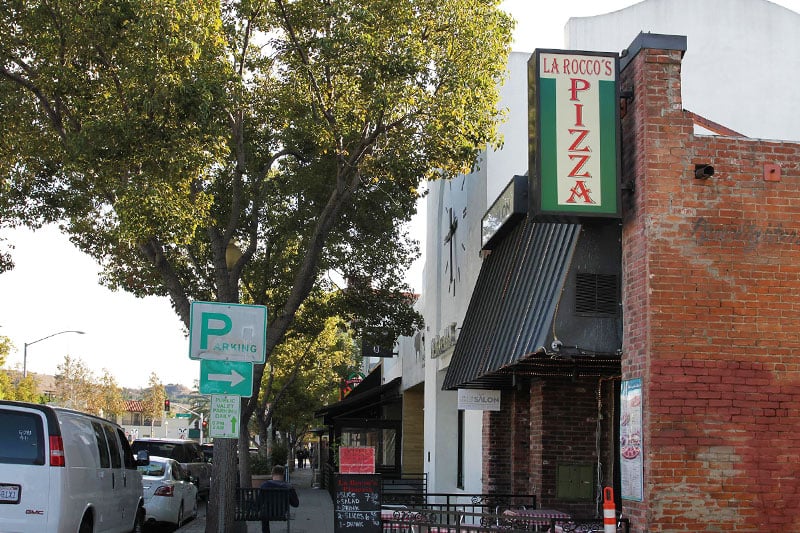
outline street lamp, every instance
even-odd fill
[[[75,330],[65,330],[55,333],[54,333],[31,342],[24,343],[23,368],[23,378],[27,378],[27,350],[28,346],[61,334],[68,333],[72,333],[83,334],[86,332]]]

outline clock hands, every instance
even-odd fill
[[[456,268],[454,260],[454,253],[453,248],[455,240],[455,236],[458,226],[458,218],[454,216],[454,212],[453,208],[448,208],[450,221],[449,228],[444,240],[444,244],[449,244],[449,261],[446,267],[446,271],[449,264],[450,283],[453,287],[453,293],[455,296]],[[458,277],[460,280],[460,269],[458,269]]]

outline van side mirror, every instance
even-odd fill
[[[150,463],[149,454],[147,450],[140,450],[136,456],[136,462],[137,466],[145,466]]]

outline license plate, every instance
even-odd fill
[[[0,484],[0,503],[19,503],[20,499],[20,485],[4,484]]]

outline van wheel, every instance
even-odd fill
[[[79,527],[79,533],[92,533],[93,529],[93,525],[91,516],[89,514],[85,514],[83,518]]]
[[[144,529],[144,523],[145,513],[143,507],[138,507],[133,527],[131,533],[143,533]]]

